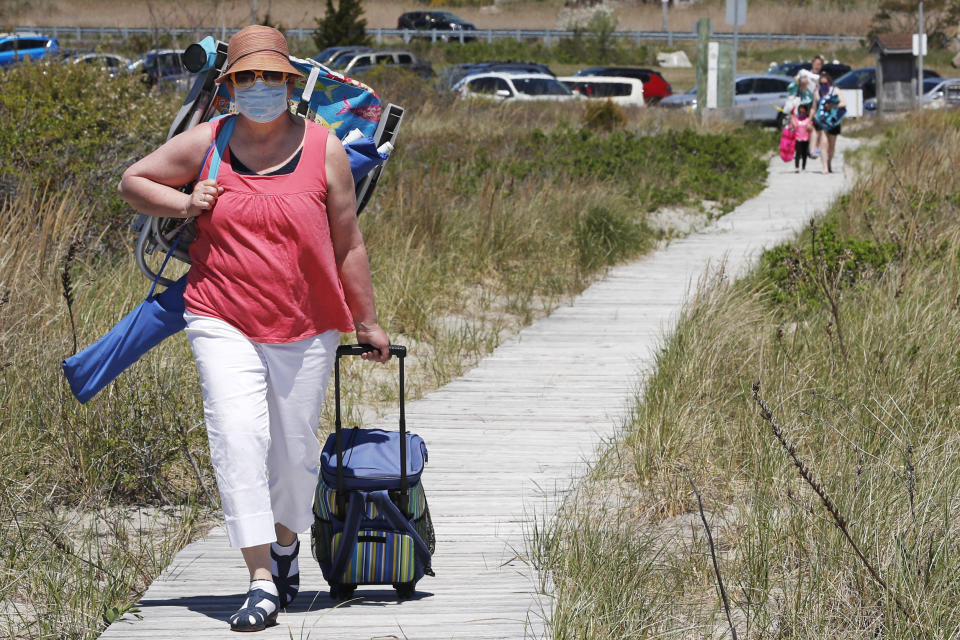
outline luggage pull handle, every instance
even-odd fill
[[[342,460],[343,454],[342,439],[340,367],[339,362],[341,357],[348,356],[358,356],[376,349],[370,344],[339,345],[336,352],[334,372],[335,392],[335,441],[337,457],[337,490],[336,494],[337,510],[341,514],[346,513],[346,497],[343,487],[343,473]],[[404,361],[407,354],[407,347],[400,345],[389,345],[389,355],[398,357],[399,363],[399,396],[400,462],[400,510],[405,516],[409,516],[408,505],[408,482],[406,468],[407,449],[404,398],[405,394]]]

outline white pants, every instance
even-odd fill
[[[280,523],[295,532],[305,531],[313,523],[312,502],[317,482],[320,445],[316,433],[322,404],[339,342],[339,331],[331,330],[311,338],[280,344],[253,342],[226,322],[186,312],[186,331],[198,368],[212,463],[215,470],[230,546],[243,548],[276,541],[274,523]]]

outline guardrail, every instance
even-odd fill
[[[433,41],[457,41],[462,42],[474,39],[489,42],[498,39],[541,40],[548,46],[562,40],[574,37],[576,32],[565,30],[483,29],[472,31],[451,31],[369,28],[366,33],[379,43],[385,38],[400,38],[405,43],[414,38],[427,38]],[[25,28],[16,28],[15,32],[40,32],[57,38],[70,37],[79,40],[88,40],[120,37],[125,40],[135,35],[170,35],[177,39],[191,40],[211,33],[225,40],[239,29],[232,28],[210,27],[157,29],[145,27],[81,27],[40,26]],[[798,42],[803,46],[810,42],[849,43],[859,43],[865,36],[829,34],[738,33],[738,38],[743,41],[765,42],[769,45],[785,41]],[[611,34],[613,38],[637,41],[667,41],[671,47],[674,41],[695,41],[698,35],[691,31],[616,31]],[[285,31],[288,38],[303,40],[312,38],[314,30],[310,28],[292,28]],[[733,32],[714,32],[711,37],[718,40],[733,40]]]

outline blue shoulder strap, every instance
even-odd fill
[[[333,560],[329,580],[330,584],[340,584],[349,558],[353,555],[359,532],[361,516],[365,514],[367,496],[366,492],[354,491],[350,493],[345,522],[341,534],[340,545],[336,556]]]
[[[221,127],[216,139],[212,145],[212,156],[210,162],[207,179],[214,179],[217,177],[222,158],[236,121],[236,117],[231,115],[221,117],[228,118]]]
[[[419,534],[410,522],[390,499],[388,491],[382,490],[369,493],[369,499],[376,505],[378,510],[396,530],[408,534],[413,540],[416,554],[424,566],[429,568],[431,564],[431,555],[428,547]]]

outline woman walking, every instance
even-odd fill
[[[137,210],[153,216],[196,218],[197,236],[189,249],[192,263],[185,292],[187,334],[198,368],[207,430],[230,546],[240,548],[251,578],[247,597],[229,621],[233,631],[257,631],[276,623],[277,613],[294,599],[299,589],[298,535],[313,523],[311,504],[317,481],[320,444],[315,431],[341,332],[356,332],[357,340],[376,349],[363,357],[384,363],[389,357],[389,338],[378,324],[366,250],[357,224],[354,185],[345,151],[338,139],[325,128],[290,114],[287,102],[297,77],[303,76],[289,63],[287,43],[280,31],[256,24],[239,31],[229,42],[227,65],[220,78],[235,100],[238,114],[197,126],[177,136],[127,169],[119,185],[120,195]],[[209,173],[208,150],[229,119],[236,119],[217,178],[199,180],[188,195],[177,188]]]
[[[820,150],[820,154],[823,174],[832,173],[832,160],[834,155],[837,136],[841,133],[841,127],[839,119],[835,117],[838,110],[845,109],[845,102],[835,86],[829,73],[822,71],[820,74],[818,87],[814,97],[814,102],[816,113],[814,120],[814,127],[817,133],[817,146]]]
[[[808,102],[813,102],[810,112],[810,117],[813,118],[816,104],[813,101],[813,97],[816,92],[824,60],[822,56],[816,55],[810,60],[811,67],[809,70],[801,68],[798,72],[797,77],[798,86],[810,97]],[[820,154],[820,150],[818,146],[817,136],[814,136],[811,141],[813,145],[809,150],[808,155],[812,158]],[[808,100],[800,100],[804,103]]]

